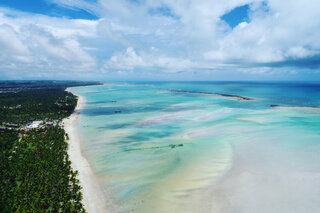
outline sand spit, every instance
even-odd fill
[[[194,91],[179,90],[175,89],[171,89],[168,91],[172,92],[181,93],[187,93],[198,94],[211,95],[215,95],[223,97],[233,99],[231,100],[244,101],[249,101],[253,100],[252,98],[236,95],[231,94],[217,93],[208,92]]]

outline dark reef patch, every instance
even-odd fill
[[[148,112],[158,110],[162,109],[161,108],[152,106],[142,106],[140,107],[105,107],[91,108],[87,108],[82,111],[82,113],[88,116],[95,116],[106,115],[123,114],[129,114],[143,112]]]
[[[177,148],[181,147],[180,148],[184,146],[184,144],[168,144],[170,145],[158,146],[150,147],[142,148],[138,148],[126,149],[122,151],[124,152],[128,152],[135,151],[146,150],[150,149],[148,150],[157,149],[165,149],[167,148],[172,149]]]
[[[97,128],[100,129],[111,129],[113,130],[118,129],[125,128],[133,124],[131,123],[118,123],[120,124],[115,124],[99,127]]]
[[[106,100],[104,101],[96,101],[88,102],[88,104],[100,104],[111,103],[115,103],[118,101],[112,100]]]
[[[308,109],[306,108],[316,109],[320,109],[320,106],[294,106],[282,105],[270,104],[269,106],[273,108],[303,108]]]
[[[239,101],[248,101],[253,100],[252,98],[236,95],[231,94],[219,93],[208,92],[196,91],[179,90],[175,89],[169,89],[168,91],[172,92],[181,93],[197,94],[212,95],[216,95],[220,96],[225,97],[233,98]]]

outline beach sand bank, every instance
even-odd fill
[[[72,163],[71,165],[73,169],[79,171],[78,177],[80,184],[82,188],[83,199],[83,203],[85,208],[88,213],[94,213],[115,212],[114,208],[111,207],[111,200],[107,199],[103,190],[99,183],[98,179],[92,169],[89,163],[86,158],[82,154],[81,149],[80,138],[76,127],[76,123],[80,116],[80,112],[83,107],[85,103],[85,98],[81,96],[78,96],[78,102],[74,112],[71,116],[63,120],[65,130],[69,137],[68,144],[69,142],[68,150],[68,154],[70,159]]]

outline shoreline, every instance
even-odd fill
[[[82,188],[81,190],[83,197],[82,202],[86,211],[89,213],[96,213],[109,212],[106,207],[109,202],[106,198],[102,188],[99,183],[98,179],[92,168],[86,158],[82,155],[81,146],[81,142],[76,125],[76,123],[81,115],[80,112],[84,106],[85,102],[85,97],[77,95],[78,99],[77,105],[73,113],[67,118],[63,119],[64,126],[64,130],[68,133],[69,139],[67,140],[68,144],[68,153],[72,168],[78,171],[78,177],[79,183]],[[70,92],[69,87],[65,90]]]

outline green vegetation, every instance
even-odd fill
[[[76,81],[78,82],[72,81],[0,81],[0,91],[4,92],[7,91],[18,91],[24,89],[47,89],[72,87],[79,86],[93,85],[102,84],[98,82],[92,82]]]
[[[0,123],[2,126],[0,129],[0,146],[1,150],[0,155],[0,169],[1,173],[0,180],[0,212],[85,212],[81,202],[82,196],[77,178],[77,171],[73,171],[67,153],[67,144],[65,140],[67,136],[64,130],[58,126],[47,126],[35,129],[24,129],[20,127],[35,120],[41,120],[45,122],[50,120],[58,122],[72,113],[77,103],[77,97],[70,93],[65,91],[65,87],[96,84],[97,83],[73,82],[35,82],[23,82],[20,84],[16,82],[0,82]]]
[[[75,107],[77,102],[77,97],[66,91],[65,90],[66,87],[75,86],[80,86],[96,84],[99,83],[79,82],[74,82],[74,83],[65,81],[61,82],[57,81],[30,81],[32,82],[26,81],[0,81],[0,124],[10,123],[14,123],[19,125],[28,123],[35,120],[44,120],[42,119],[56,120],[64,118],[70,115]]]
[[[18,92],[12,93],[0,93],[0,106],[2,107],[0,110],[0,120],[6,122],[13,123],[21,125],[35,120],[41,120],[46,119],[55,120],[63,118],[67,116],[72,112],[75,107],[77,102],[77,98],[70,93],[63,90],[59,88],[55,88],[51,89],[35,89],[23,90]]]
[[[42,129],[37,131],[33,130],[24,135],[21,140],[15,140],[10,149],[1,156],[1,164],[0,168],[2,172],[1,185],[1,199],[3,208],[11,211],[22,212],[85,212],[81,203],[82,195],[80,191],[80,187],[76,178],[77,173],[71,169],[71,163],[68,158],[67,151],[67,144],[64,137],[65,133],[64,130],[58,127]]]

